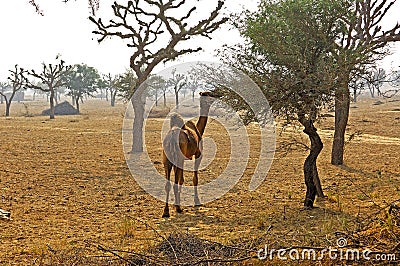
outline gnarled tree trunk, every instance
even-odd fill
[[[313,206],[316,195],[321,198],[324,197],[317,169],[316,161],[323,147],[323,144],[317,132],[317,129],[314,127],[312,119],[307,119],[303,117],[298,118],[300,122],[304,127],[303,133],[304,131],[309,137],[311,144],[310,152],[304,163],[304,175],[306,187],[307,187],[306,196],[304,203],[304,208],[312,208]]]
[[[131,153],[138,153],[143,152],[143,126],[144,122],[145,102],[144,93],[142,92],[137,92],[139,93],[135,93],[131,99],[134,111],[133,133],[133,141]]]

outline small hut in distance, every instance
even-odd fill
[[[68,101],[63,101],[65,102],[60,103],[54,107],[55,109],[55,115],[75,115],[79,114],[78,110],[71,105]],[[42,112],[42,115],[50,115],[50,109],[47,109]]]

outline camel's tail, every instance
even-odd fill
[[[170,161],[173,165],[178,166],[180,160],[179,160],[182,156],[179,143],[179,137],[181,129],[178,127],[173,127],[168,133],[163,142],[164,151],[167,157],[168,161]]]
[[[184,127],[184,121],[182,117],[177,113],[175,113],[171,115],[170,120],[170,130],[167,134],[163,142],[163,146],[165,154],[169,162],[170,162],[174,165],[178,165],[178,160],[181,156],[181,153],[179,143],[179,137],[181,129],[182,128]]]

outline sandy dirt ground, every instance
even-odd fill
[[[330,164],[330,153],[333,135],[333,117],[324,118],[317,126],[324,142],[324,148],[318,160],[319,172],[326,199],[317,201],[318,208],[306,211],[302,209],[305,192],[302,169],[308,151],[298,147],[283,157],[284,150],[277,151],[267,178],[256,191],[250,192],[246,189],[256,166],[258,155],[256,149],[251,150],[249,163],[239,183],[223,197],[199,208],[185,207],[184,214],[177,214],[171,207],[171,219],[161,219],[164,203],[154,198],[141,189],[131,175],[125,161],[121,136],[125,105],[119,102],[113,109],[106,101],[90,100],[81,105],[82,115],[70,116],[59,116],[52,120],[38,114],[47,107],[47,103],[39,101],[13,104],[10,118],[0,117],[0,208],[11,212],[12,220],[0,220],[0,265],[17,265],[34,264],[38,258],[54,250],[64,250],[93,243],[126,250],[145,250],[153,245],[152,237],[155,230],[158,234],[167,236],[171,232],[188,232],[205,239],[226,243],[237,243],[250,242],[262,236],[271,246],[281,247],[300,246],[323,246],[336,243],[338,232],[351,234],[362,225],[370,224],[369,242],[363,243],[370,246],[375,240],[386,244],[400,243],[398,225],[389,224],[384,215],[389,203],[396,202],[400,204],[400,101],[381,100],[384,104],[374,105],[375,100],[365,99],[352,105],[348,133],[353,138],[346,145],[344,167],[335,167]],[[215,178],[226,166],[229,159],[230,144],[226,139],[226,133],[218,123],[210,122],[204,135],[213,138],[218,148],[215,159],[208,168],[199,172],[201,184]],[[157,169],[162,173],[160,139],[158,129],[161,123],[158,119],[151,119],[147,122],[155,129],[150,133],[146,143],[149,154]],[[309,144],[304,135],[289,130],[280,134],[278,129],[277,146],[293,139]],[[257,146],[259,132],[255,125],[249,126],[251,147]],[[191,173],[185,173],[186,184],[191,184]]]

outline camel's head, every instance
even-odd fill
[[[174,127],[175,126],[181,128],[184,126],[184,121],[180,114],[176,113],[175,113],[171,115],[170,120],[170,128]]]
[[[209,91],[201,92],[199,93],[201,97],[200,98],[200,108],[203,109],[209,109],[209,108],[211,105],[216,99],[221,97],[221,95],[220,95],[213,90],[214,91]]]
[[[201,97],[202,96],[206,96],[214,98],[219,98],[223,96],[222,91],[223,90],[218,89],[214,89],[214,90],[202,92],[199,93]]]

